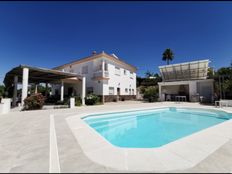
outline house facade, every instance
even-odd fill
[[[120,100],[128,100],[136,98],[136,67],[133,66],[123,61],[113,54],[108,54],[103,52],[99,53],[93,52],[91,56],[56,67],[53,69],[56,70],[72,73],[85,77],[86,82],[86,94],[92,93],[100,96],[104,103],[105,102]],[[80,83],[74,83],[66,81],[63,85],[64,85],[64,96],[77,96],[81,95],[81,88],[82,88]],[[52,95],[61,95],[61,84],[52,84]]]

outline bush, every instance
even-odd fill
[[[154,102],[158,100],[158,87],[153,86],[145,88],[143,96],[143,99],[149,102]]]
[[[100,98],[96,95],[92,94],[88,94],[85,99],[85,104],[88,105],[94,105],[99,102]]]
[[[45,97],[40,93],[36,93],[38,94],[34,94],[29,97],[28,96],[25,100],[24,98],[24,110],[31,110],[42,109],[43,106],[45,101]]]
[[[81,106],[82,105],[82,101],[81,97],[75,97],[75,106]]]

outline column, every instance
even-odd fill
[[[159,100],[162,101],[163,101],[162,97],[161,88],[161,84],[159,84]]]
[[[82,100],[82,105],[85,105],[85,101],[86,91],[86,78],[84,77],[82,77],[82,92],[81,96]]]
[[[14,87],[13,100],[13,107],[16,107],[16,104],[17,100],[16,102],[17,96],[17,86],[18,80],[18,76],[14,76]]]
[[[102,77],[105,77],[105,60],[102,60]],[[102,102],[104,105],[104,81],[102,81],[102,90],[103,88],[102,93]]]
[[[189,82],[189,101],[191,102],[195,101],[192,99],[192,96],[195,96],[197,93],[197,82],[195,81],[191,81],[193,82]]]
[[[64,83],[65,82],[61,81],[61,91],[60,100],[63,101],[64,99]]]
[[[28,90],[28,83],[29,73],[29,69],[27,68],[23,68],[23,73],[22,88],[22,92],[21,103],[22,107],[24,104],[24,99],[27,98]]]
[[[38,92],[38,84],[35,84],[35,94],[39,93]]]

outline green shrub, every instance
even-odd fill
[[[25,100],[24,98],[24,109],[22,110],[31,110],[42,109],[43,106],[45,101],[45,97],[40,93],[36,93],[38,94],[34,94],[29,97],[28,96]]]
[[[88,94],[85,99],[85,104],[88,105],[94,105],[99,102],[100,98],[96,95],[92,94]]]
[[[158,100],[158,87],[154,86],[149,87],[145,88],[144,92],[143,97],[144,100],[150,102],[154,102]]]
[[[82,105],[82,101],[81,97],[75,97],[75,106],[81,106]]]

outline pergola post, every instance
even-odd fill
[[[14,86],[13,99],[13,107],[17,106],[16,105],[16,101],[17,102],[16,100],[17,96],[17,88],[18,80],[18,76],[14,76]]]
[[[35,87],[35,94],[39,93],[38,92],[38,84],[36,82]]]
[[[23,73],[22,88],[22,92],[21,103],[22,107],[24,104],[24,99],[27,98],[28,90],[28,83],[29,73],[29,69],[27,68],[23,68]]]
[[[82,77],[82,92],[81,96],[82,100],[82,105],[85,105],[85,101],[86,91],[86,78],[84,77]]]
[[[61,91],[60,100],[63,101],[64,99],[64,83],[65,82],[61,81]]]

